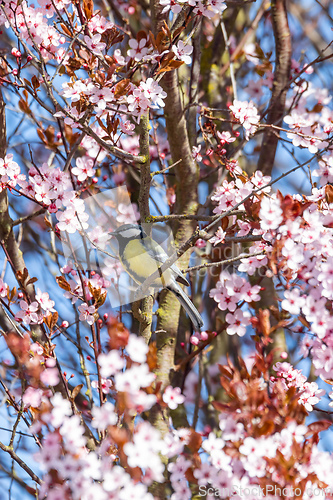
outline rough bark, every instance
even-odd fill
[[[275,41],[275,57],[276,61],[275,68],[273,86],[266,123],[281,126],[284,114],[286,97],[290,75],[292,46],[291,43],[291,36],[288,23],[288,18],[286,0],[272,0],[271,15],[273,25]],[[264,134],[258,164],[258,170],[262,171],[264,175],[271,175],[274,166],[274,162],[279,139],[278,134],[274,131],[268,129]],[[257,306],[263,308],[278,307],[277,298],[272,278],[263,277],[261,284],[265,289],[260,302]],[[286,350],[285,331],[281,328],[274,332],[274,341],[271,347],[275,349],[277,359],[281,352]]]
[[[281,126],[284,114],[286,97],[290,75],[292,46],[287,13],[286,0],[272,0],[271,17],[273,26],[275,41],[275,60],[276,58],[273,86],[267,117],[267,123]],[[268,129],[264,134],[259,158],[258,167],[265,175],[270,175],[273,168],[279,137],[276,131]]]
[[[174,169],[176,177],[176,201],[175,214],[195,214],[198,206],[197,188],[199,176],[198,168],[193,159],[187,131],[187,126],[179,90],[178,75],[176,71],[167,72],[161,82],[164,90],[167,94],[165,101],[164,115],[166,122],[166,126],[171,155],[173,163],[181,160]],[[159,332],[157,336],[158,364],[157,379],[164,387],[169,384],[173,368],[179,320],[180,304],[172,293],[163,291],[159,304],[157,329]],[[180,246],[192,236],[196,221],[180,220],[174,226],[175,245]],[[161,15],[161,7],[158,0],[153,0],[151,4],[153,24],[155,35],[158,31],[165,17]],[[185,270],[188,266],[189,252],[185,252],[179,260],[179,267]],[[157,415],[156,425],[163,432],[167,432],[167,422]]]

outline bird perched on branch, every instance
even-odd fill
[[[161,267],[169,257],[162,247],[154,240],[147,235],[141,225],[135,224],[124,224],[111,233],[118,241],[119,251],[119,258],[125,269],[137,284],[142,285],[155,271],[160,270],[157,276],[149,286],[155,288],[165,288],[173,292],[186,311],[192,322],[196,331],[200,330],[203,325],[203,321],[197,309],[178,283],[189,286],[189,283],[178,267],[174,263],[164,270]]]

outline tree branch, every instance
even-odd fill
[[[2,443],[0,441],[0,449],[3,451],[8,453],[11,457],[37,484],[41,485],[43,483],[40,479],[28,466],[14,451],[11,446],[6,446]]]
[[[279,127],[282,123],[285,107],[285,102],[290,74],[292,45],[291,47],[291,37],[288,22],[286,0],[272,0],[271,16],[273,25],[275,40],[275,44],[276,62],[274,76],[273,87],[267,119],[267,124],[273,124]],[[279,138],[277,133],[271,130],[266,130],[264,134],[258,164],[258,169],[262,171],[264,175],[271,175],[274,164],[275,156]]]

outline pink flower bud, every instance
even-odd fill
[[[208,339],[208,333],[206,332],[201,332],[201,340],[204,341]]]
[[[68,328],[69,324],[69,322],[68,321],[64,321],[61,323],[61,327],[64,328]]]
[[[12,48],[11,52],[13,56],[17,58],[21,58],[21,54],[22,55],[20,51],[16,48],[14,48],[16,47]]]

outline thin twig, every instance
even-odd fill
[[[244,258],[249,258],[258,256],[263,255],[265,255],[265,252],[260,251],[262,252],[257,252],[250,254],[243,253],[233,258],[228,259],[216,262],[209,263],[205,263],[200,265],[190,267],[182,271],[185,274],[192,271],[196,271],[205,268],[217,267],[239,261],[240,260]]]
[[[148,223],[162,222],[176,220],[186,220],[209,221],[214,221],[221,218],[221,215],[208,216],[204,215],[186,214],[169,214],[171,215],[157,216],[150,216],[146,218],[145,222]],[[228,214],[229,216],[236,215],[244,214],[246,212],[243,210],[235,210]]]
[[[233,91],[234,97],[237,101],[237,86],[235,76],[234,67],[234,63],[231,57],[230,42],[230,40],[227,33],[224,21],[223,21],[221,17],[221,21],[220,24],[221,28],[228,54],[230,63],[229,62],[230,71],[230,75]]]
[[[46,212],[47,209],[46,208],[42,208],[31,214],[20,218],[12,222],[12,227],[19,225],[40,215]]]
[[[16,463],[31,477],[34,481],[40,485],[43,484],[41,480],[30,468],[14,451],[11,447],[4,445],[1,441],[0,444],[0,449],[5,452],[7,452]]]

